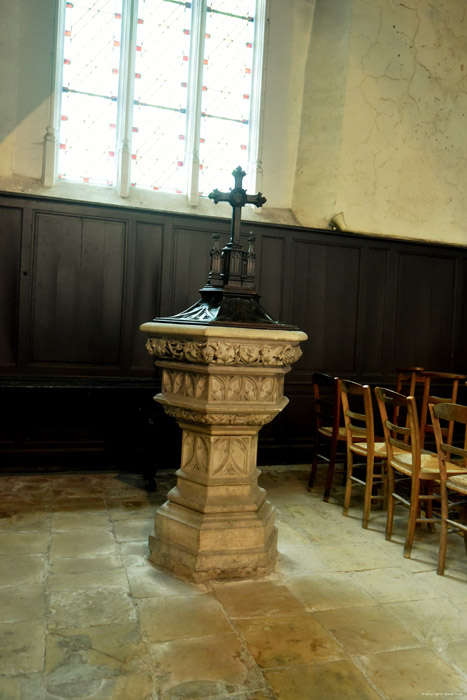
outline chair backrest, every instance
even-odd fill
[[[340,422],[339,378],[319,372],[313,372],[311,377],[313,390],[314,402],[314,407],[316,423],[318,429],[322,426],[333,426],[334,430],[338,430]]]
[[[347,380],[340,379],[340,391],[345,428],[346,428],[347,442],[348,446],[363,439],[367,440],[368,452],[374,448],[374,420],[372,403],[371,390],[368,385],[363,385]]]
[[[465,380],[465,375],[453,373],[423,371],[419,374],[424,383],[423,397],[420,415],[420,426],[421,446],[424,447],[426,436],[434,433],[433,427],[427,420],[429,411],[428,406],[431,404],[449,403],[456,404],[459,380]],[[447,437],[448,444],[452,442],[454,424],[451,420],[448,425],[441,428],[443,435]],[[435,395],[431,393],[432,381],[436,383],[438,389],[441,396]]]
[[[424,367],[407,367],[405,368],[396,368],[397,375],[396,392],[408,396],[415,396],[416,384],[421,381],[419,375],[424,371]]]
[[[461,467],[467,468],[467,406],[444,402],[436,404],[430,403],[429,406],[436,444],[440,467],[441,481],[446,480],[446,468],[445,461],[452,462]],[[463,447],[455,446],[445,441],[440,419],[454,426],[455,422],[462,426],[463,434]]]
[[[424,367],[412,366],[413,367],[396,368],[397,376],[396,388],[395,391],[406,396],[416,396],[417,384],[423,384],[423,380],[420,373],[424,371]],[[398,417],[399,407],[395,405],[393,415],[393,422],[398,424]]]
[[[411,456],[410,462],[414,479],[419,477],[421,458],[421,448],[417,409],[414,396],[406,396],[384,388],[376,387],[375,392],[381,416],[387,451],[388,462],[392,462],[396,465],[399,464],[403,467],[407,467],[407,455]],[[388,418],[388,414],[393,415],[395,406],[398,406],[399,423],[395,423]],[[394,448],[399,448],[395,452]]]

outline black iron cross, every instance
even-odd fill
[[[232,216],[230,246],[240,246],[240,236],[241,210],[243,206],[248,203],[254,204],[256,207],[260,207],[266,202],[266,198],[259,192],[255,195],[247,195],[246,190],[242,188],[242,182],[243,178],[246,174],[239,165],[232,173],[235,180],[235,188],[226,193],[221,192],[216,188],[208,195],[216,204],[221,201],[225,201],[230,203],[233,209]]]

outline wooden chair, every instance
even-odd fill
[[[397,375],[396,392],[408,396],[415,396],[416,384],[421,381],[419,374],[424,371],[423,367],[412,366],[414,367],[396,368]]]
[[[346,439],[345,428],[340,426],[340,409],[339,378],[314,371],[312,375],[312,382],[314,401],[314,451],[312,467],[308,484],[308,491],[313,487],[316,475],[318,460],[328,462],[328,467],[323,500],[327,502],[330,494],[334,474],[338,443],[344,443]],[[329,456],[319,454],[320,446],[323,438],[330,441]]]
[[[429,404],[436,443],[440,475],[441,505],[441,532],[437,574],[444,575],[447,544],[447,535],[453,532],[462,532],[467,553],[467,407],[450,403],[440,403],[438,404]],[[440,419],[452,425],[456,423],[462,425],[463,433],[463,447],[452,446],[445,442]],[[457,518],[453,513],[457,511]]]
[[[403,557],[410,558],[416,523],[429,523],[433,528],[433,523],[439,522],[439,518],[432,517],[432,500],[440,500],[440,494],[434,491],[435,482],[440,478],[439,464],[437,455],[422,451],[415,398],[412,396],[406,397],[394,391],[378,387],[375,391],[381,415],[387,451],[388,499],[386,539],[390,541],[392,533],[395,502],[401,503],[410,509]],[[388,411],[392,416],[396,405],[402,415],[399,426],[388,419]],[[405,482],[409,488],[409,496],[404,495],[399,488]],[[425,518],[421,514],[421,505],[424,504]]]
[[[435,405],[441,403],[456,403],[458,390],[459,381],[467,379],[465,375],[453,373],[423,371],[419,375],[424,384],[423,395],[420,416],[420,425],[421,447],[424,449],[427,435],[434,435],[433,426],[427,422],[429,411],[428,407],[430,403]],[[451,445],[453,432],[453,424],[452,422],[447,426],[443,426],[443,435],[447,438],[447,442]],[[440,390],[441,397],[431,393],[432,380],[437,386],[437,391]]]
[[[374,430],[374,420],[371,391],[370,387],[346,380],[340,380],[340,389],[347,443],[347,475],[344,502],[343,515],[347,515],[350,503],[352,486],[357,484],[365,487],[362,527],[367,529],[372,500],[386,500],[386,487],[385,464],[387,454],[385,441],[381,439],[375,441]],[[354,470],[356,466],[354,458],[362,457],[366,464],[365,479],[355,475]],[[373,490],[376,485],[382,486],[382,494],[373,494]],[[379,474],[374,471],[375,461],[380,464]]]
[[[424,385],[424,381],[419,374],[424,371],[424,367],[412,366],[413,367],[396,368],[397,376],[396,388],[395,391],[406,396],[416,396],[417,384]],[[393,423],[397,424],[398,422],[399,406],[395,405],[393,413]],[[407,436],[405,440],[409,440]]]

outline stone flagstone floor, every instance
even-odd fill
[[[174,474],[161,473],[157,493],[147,494],[138,476],[112,473],[52,475],[4,476],[0,478],[0,700],[342,700],[402,700],[443,697],[467,698],[467,558],[462,540],[454,535],[449,540],[446,576],[436,576],[438,534],[418,529],[411,560],[402,557],[406,510],[398,514],[392,543],[384,540],[385,513],[373,510],[368,531],[361,528],[361,501],[356,492],[349,518],[341,515],[343,488],[338,484],[329,503],[323,503],[321,480],[310,494],[306,489],[309,465],[265,468],[260,481],[277,510],[280,556],[275,574],[260,580],[197,586],[178,580],[156,569],[145,558],[155,510],[174,481]]]

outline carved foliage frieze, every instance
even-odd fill
[[[244,365],[278,367],[291,365],[298,360],[302,353],[298,345],[238,342],[227,340],[213,340],[203,341],[179,340],[167,338],[149,338],[146,345],[149,354],[159,359],[166,359],[203,364],[238,365]]]
[[[185,408],[164,405],[164,412],[178,421],[198,423],[204,425],[250,425],[261,426],[271,421],[276,416],[276,411],[268,413],[208,413],[204,411],[198,411]]]

